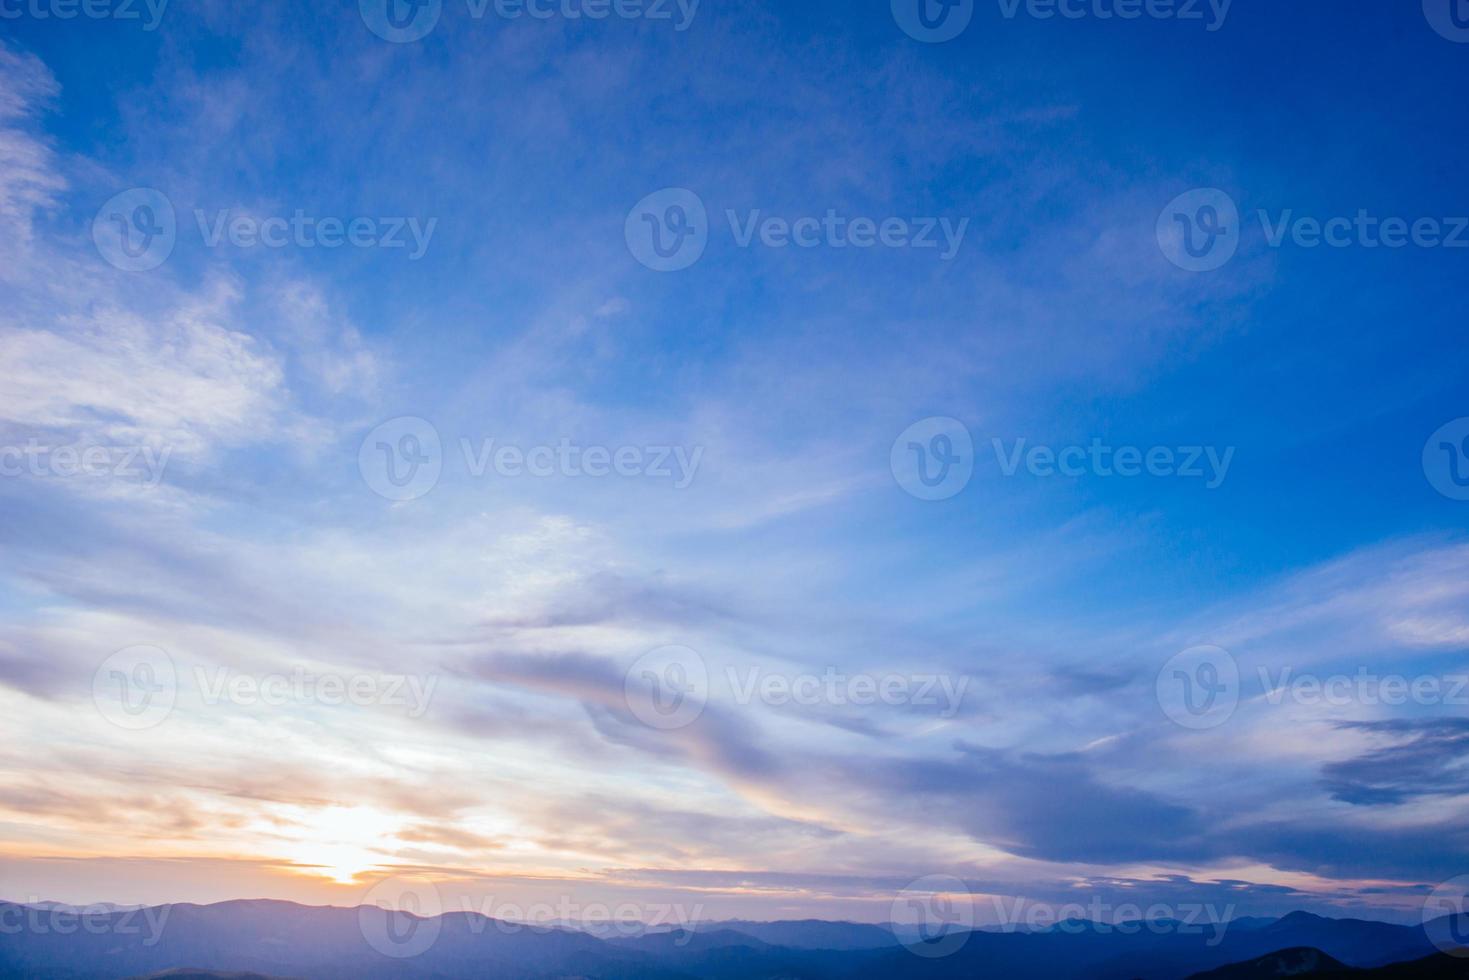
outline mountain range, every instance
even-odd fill
[[[1033,980],[1252,980],[1257,977],[1469,977],[1469,961],[1438,951],[1424,927],[1293,913],[1282,918],[1239,920],[1220,933],[1160,921],[1129,929],[1078,921],[1029,933],[976,931],[906,946],[885,926],[815,920],[775,922],[728,921],[635,936],[601,938],[572,928],[525,926],[464,912],[425,918],[373,908],[313,907],[263,900],[123,910],[80,917],[57,907],[40,910],[0,901],[0,978],[21,980],[131,980],[135,978],[268,980],[454,980],[492,976],[506,980],[581,978],[665,980],[791,978],[824,980],[896,977]],[[1469,935],[1469,916],[1458,916],[1453,935]],[[416,955],[395,957],[380,949]]]

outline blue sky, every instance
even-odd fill
[[[15,729],[0,762],[0,864],[17,897],[153,902],[263,895],[349,902],[380,878],[415,873],[474,892],[693,895],[727,915],[884,917],[893,891],[926,874],[955,875],[975,896],[1105,893],[1137,886],[1168,899],[1225,895],[1249,912],[1304,907],[1410,917],[1433,884],[1469,871],[1464,704],[1262,701],[1259,671],[1453,680],[1469,671],[1468,504],[1438,491],[1424,444],[1468,411],[1461,335],[1465,249],[1272,246],[1258,215],[1453,221],[1469,212],[1461,105],[1469,52],[1413,4],[1235,2],[1219,27],[1174,19],[1038,18],[981,2],[957,39],[930,45],[903,33],[886,3],[700,4],[690,21],[475,18],[453,1],[424,39],[392,44],[369,31],[356,3],[258,8],[178,0],[157,23],[19,16],[0,21],[0,249],[0,429],[5,446],[95,446],[168,455],[158,480],[26,472],[0,480],[0,703]],[[433,679],[433,701],[414,718],[378,705],[208,703],[200,678],[276,676],[306,664],[318,675]],[[921,248],[741,247],[726,214],[968,223],[954,256]],[[1223,479],[1005,474],[993,446],[1232,449]],[[728,681],[752,669],[784,679],[832,672],[964,682],[961,706],[742,703]],[[473,474],[459,443],[507,445],[698,452],[690,477]],[[206,228],[224,216],[256,220],[304,215],[432,227],[419,258],[405,248],[210,245]],[[671,732],[648,727],[624,698],[623,678],[650,649],[691,649],[712,677],[698,719]],[[99,665],[139,645],[166,652],[180,679],[172,712],[143,731],[113,724],[93,693]],[[1202,644],[1226,650],[1243,678],[1229,719],[1199,730],[1172,722],[1154,683],[1174,655]],[[973,478],[948,500],[918,500],[889,462],[898,435],[930,418],[958,419],[975,442]],[[707,211],[708,248],[682,271],[648,269],[624,232],[638,202],[669,187],[690,190]],[[1207,273],[1179,268],[1156,230],[1170,201],[1218,187],[1241,212],[1236,256]],[[137,187],[157,190],[176,214],[177,241],[155,269],[116,269],[92,240],[108,201]],[[442,475],[426,495],[386,500],[358,456],[382,422],[425,419],[440,439]]]

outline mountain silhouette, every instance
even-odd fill
[[[1343,971],[1348,969],[1345,965],[1321,951],[1310,947],[1298,947],[1279,951],[1245,963],[1235,964],[1195,975],[1189,980],[1264,980],[1270,978],[1291,977]]]
[[[1267,980],[1284,977],[1305,977],[1311,980],[1425,980],[1459,980],[1469,975],[1469,958],[1442,953],[1419,960],[1372,969],[1354,969],[1340,963],[1318,950],[1307,948],[1299,948],[1283,951],[1245,963],[1236,964],[1193,976],[1187,980]]]
[[[145,977],[132,978],[132,980],[293,980],[293,978],[271,977],[262,974],[250,973],[206,971],[187,968],[181,968],[152,974]]]
[[[488,976],[509,980],[585,977],[603,980],[759,980],[763,978],[883,980],[897,976],[934,980],[1000,976],[1010,980],[1179,980],[1199,976],[1222,978],[1260,976],[1259,961],[1306,964],[1307,954],[1324,970],[1371,970],[1395,964],[1420,972],[1347,973],[1351,976],[1457,976],[1469,975],[1469,962],[1440,955],[1423,927],[1293,913],[1279,920],[1244,920],[1221,930],[1162,921],[1109,924],[1073,922],[1043,932],[961,932],[950,955],[927,957],[935,948],[906,949],[885,927],[821,922],[719,923],[608,940],[564,926],[526,926],[462,911],[428,918],[374,908],[311,907],[276,901],[237,901],[205,906],[185,904],[80,918],[56,909],[28,922],[21,906],[0,902],[0,978],[8,980],[125,980],[242,974],[296,980],[466,980]],[[846,948],[822,948],[821,942],[845,943]]]

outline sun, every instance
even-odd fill
[[[362,873],[391,862],[401,842],[395,838],[402,821],[394,815],[369,807],[326,806],[314,808],[293,807],[283,808],[296,812],[280,814],[284,826],[276,830],[275,837],[286,840],[280,856],[292,862],[300,872],[343,884],[353,883]]]

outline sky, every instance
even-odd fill
[[[10,900],[145,903],[267,897],[345,906],[428,881],[447,905],[676,908],[715,917],[887,919],[902,890],[940,879],[986,923],[1006,901],[1209,903],[1261,916],[1299,909],[1413,921],[1434,887],[1469,873],[1469,361],[1463,355],[1469,29],[1450,2],[1018,3],[648,3],[145,3],[2,0],[0,31],[0,893]]]

